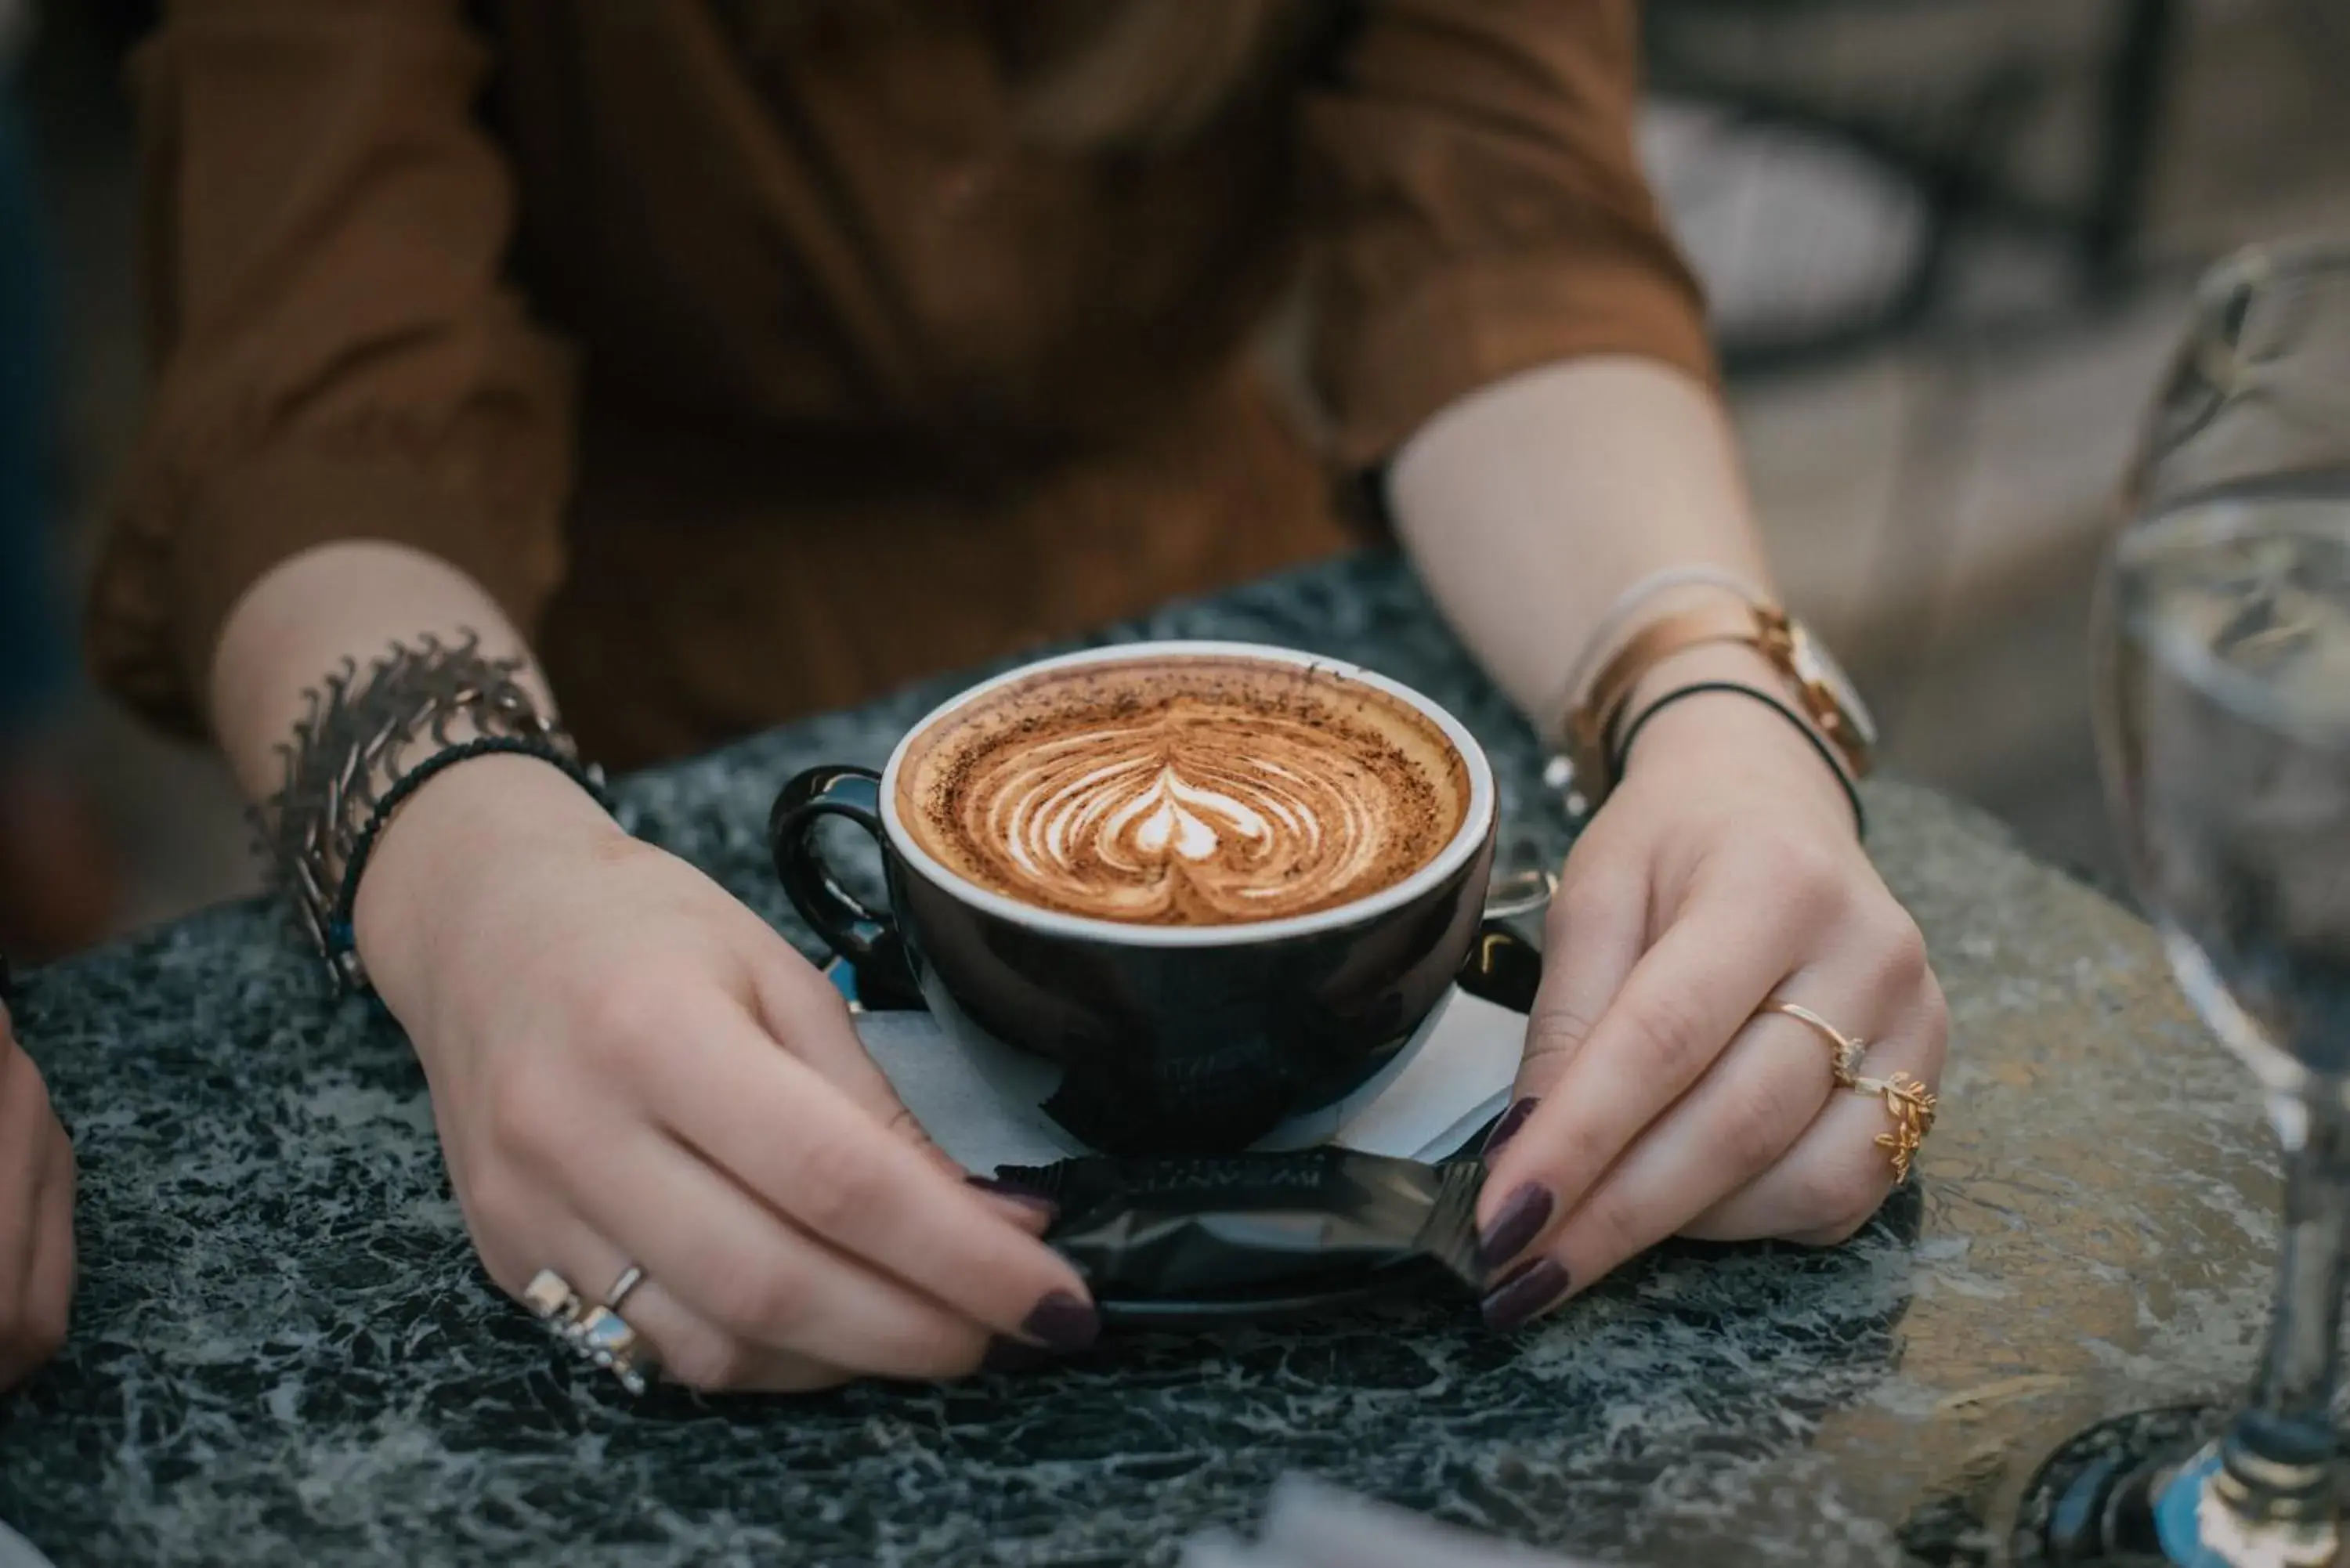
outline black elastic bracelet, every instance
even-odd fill
[[[1698,682],[1673,690],[1659,697],[1630,722],[1616,744],[1608,776],[1621,780],[1631,748],[1644,726],[1659,713],[1678,701],[1703,694],[1720,692],[1740,694],[1762,704],[1782,716],[1803,736],[1834,776],[1847,797],[1855,817],[1857,835],[1866,839],[1866,817],[1858,790],[1835,753],[1812,725],[1785,702],[1765,691],[1740,682],[1721,680]]]
[[[455,744],[432,754],[397,779],[375,804],[347,859],[326,935],[329,959],[356,950],[354,918],[359,886],[374,847],[396,810],[425,782],[454,764],[481,755],[504,753],[531,756],[556,767],[581,787],[608,813],[614,811],[614,802],[596,774],[547,741],[532,736],[492,736]]]

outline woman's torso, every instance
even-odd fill
[[[1288,279],[1297,228],[1282,61],[1191,144],[1160,156],[1045,151],[1024,140],[1019,112],[1024,62],[1049,55],[1073,8],[964,0],[846,5],[615,0],[590,7],[509,2],[492,8],[501,67],[492,113],[509,151],[520,203],[515,267],[538,312],[579,351],[583,405],[570,572],[546,628],[547,657],[592,744],[625,762],[684,749],[820,706],[851,702],[928,670],[971,662],[1335,548],[1345,541],[1320,469],[1246,352]]]

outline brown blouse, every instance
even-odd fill
[[[211,650],[234,599],[278,560],[338,537],[406,541],[471,572],[535,639],[584,744],[619,764],[672,753],[1338,548],[1347,537],[1331,476],[1377,462],[1447,401],[1509,372],[1572,355],[1628,351],[1711,374],[1695,288],[1661,229],[1632,150],[1638,23],[1635,0],[1367,0],[1342,40],[1280,62],[1191,143],[1152,157],[1040,151],[1020,136],[1012,95],[1031,32],[1069,23],[1076,0],[870,0],[782,19],[760,0],[177,0],[134,69],[145,122],[148,323],[160,369],[152,407],[94,589],[93,656],[108,685],[157,721],[193,731]],[[1303,420],[1258,351],[1275,317],[1300,322],[1312,395]]]

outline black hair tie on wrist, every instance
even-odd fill
[[[1719,680],[1692,683],[1666,692],[1632,720],[1617,743],[1609,772],[1612,778],[1622,779],[1630,751],[1641,730],[1660,712],[1678,702],[1700,695],[1717,692],[1739,694],[1761,703],[1780,715],[1800,733],[1834,776],[1846,796],[1855,816],[1856,834],[1866,839],[1866,816],[1857,787],[1832,750],[1809,722],[1786,703],[1762,690],[1740,682]]]
[[[608,813],[615,812],[616,803],[599,776],[541,736],[484,736],[449,746],[428,756],[393,782],[376,803],[359,830],[345,865],[327,925],[329,953],[356,951],[355,913],[359,886],[378,843],[397,810],[427,781],[457,763],[486,754],[514,754],[536,758],[556,767],[588,794]]]

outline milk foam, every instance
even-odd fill
[[[900,781],[900,811],[929,851],[975,882],[1024,902],[1097,918],[1156,924],[1228,923],[1281,919],[1365,896],[1417,870],[1450,839],[1466,807],[1465,769],[1440,731],[1405,703],[1323,670],[1218,659],[1087,668],[1034,690],[1014,689],[920,737]]]

